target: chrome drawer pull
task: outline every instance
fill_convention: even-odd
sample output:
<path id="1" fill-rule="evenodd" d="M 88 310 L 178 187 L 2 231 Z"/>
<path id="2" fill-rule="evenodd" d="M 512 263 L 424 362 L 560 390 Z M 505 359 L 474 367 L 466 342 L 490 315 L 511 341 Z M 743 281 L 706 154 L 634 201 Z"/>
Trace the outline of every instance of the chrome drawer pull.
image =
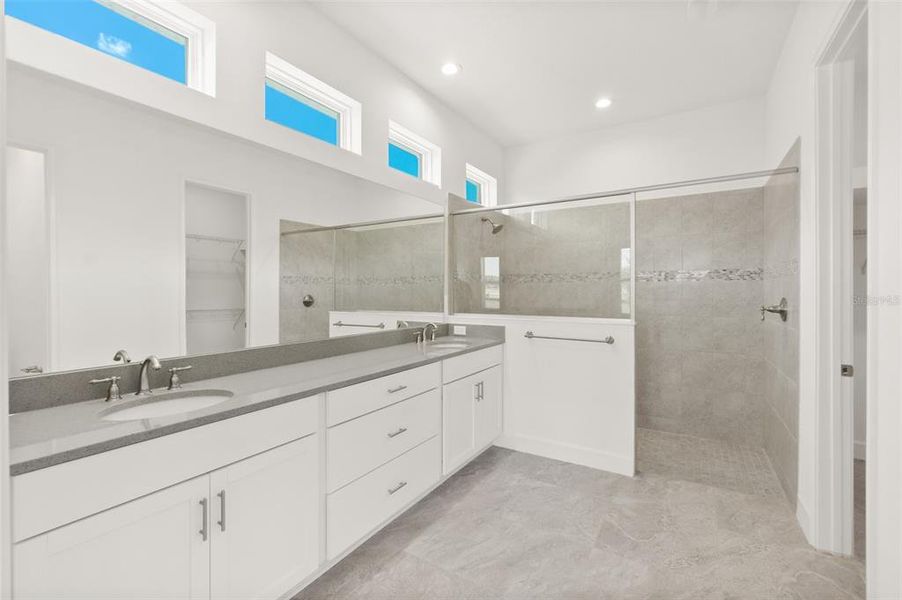
<path id="1" fill-rule="evenodd" d="M 220 527 L 222 532 L 226 532 L 226 490 L 221 490 L 217 495 L 220 499 L 220 519 L 217 523 Z"/>
<path id="2" fill-rule="evenodd" d="M 398 430 L 392 433 L 388 433 L 387 435 L 389 438 L 393 438 L 407 431 L 407 428 L 401 426 Z"/>
<path id="3" fill-rule="evenodd" d="M 392 495 L 407 485 L 407 481 L 402 481 L 396 486 L 388 490 L 389 495 Z"/>
<path id="4" fill-rule="evenodd" d="M 208 502 L 206 498 L 199 501 L 202 508 L 202 526 L 199 532 L 202 537 L 202 541 L 206 542 L 208 538 Z"/>
<path id="5" fill-rule="evenodd" d="M 407 389 L 407 385 L 399 385 L 398 387 L 392 388 L 387 390 L 388 393 L 392 394 Z"/>

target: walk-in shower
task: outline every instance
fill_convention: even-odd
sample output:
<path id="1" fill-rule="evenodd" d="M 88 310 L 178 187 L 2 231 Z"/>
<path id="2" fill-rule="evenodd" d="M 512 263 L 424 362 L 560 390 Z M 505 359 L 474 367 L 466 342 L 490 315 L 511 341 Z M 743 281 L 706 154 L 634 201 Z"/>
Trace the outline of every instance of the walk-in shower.
<path id="1" fill-rule="evenodd" d="M 637 425 L 645 432 L 663 434 L 648 445 L 649 436 L 638 436 L 654 458 L 691 476 L 762 493 L 795 497 L 798 438 L 798 177 L 797 146 L 777 170 L 658 185 L 544 202 L 476 208 L 462 204 L 449 211 L 451 312 L 574 318 L 634 319 L 635 323 Z M 746 463 L 738 469 L 754 473 L 757 464 L 770 478 L 738 477 L 735 464 L 721 460 L 723 468 L 705 472 L 699 465 L 716 465 L 717 442 L 739 447 L 731 456 Z M 680 436 L 690 436 L 710 452 L 679 451 Z M 490 235 L 477 221 L 489 219 L 505 227 L 503 236 Z M 786 320 L 767 312 L 767 308 L 780 303 L 785 297 Z M 762 306 L 769 318 L 762 323 Z"/>

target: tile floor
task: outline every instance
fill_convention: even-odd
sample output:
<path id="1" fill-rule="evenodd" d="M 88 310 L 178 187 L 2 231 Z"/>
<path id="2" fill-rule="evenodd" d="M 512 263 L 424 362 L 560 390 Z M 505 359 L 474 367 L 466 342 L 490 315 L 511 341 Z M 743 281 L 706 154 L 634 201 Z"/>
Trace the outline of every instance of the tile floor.
<path id="1" fill-rule="evenodd" d="M 645 431 L 640 435 L 644 472 L 633 479 L 499 448 L 490 449 L 298 595 L 296 600 L 329 598 L 406 599 L 661 599 L 804 599 L 863 598 L 864 573 L 861 561 L 818 553 L 807 545 L 786 499 L 774 491 L 781 488 L 762 473 L 758 456 L 743 449 L 721 449 L 719 468 L 702 465 L 666 472 L 674 463 L 661 453 L 670 443 L 701 457 L 713 447 L 684 439 L 659 439 Z M 722 468 L 729 476 L 731 466 L 747 470 L 749 481 L 732 475 L 725 480 L 733 488 L 708 484 Z"/>

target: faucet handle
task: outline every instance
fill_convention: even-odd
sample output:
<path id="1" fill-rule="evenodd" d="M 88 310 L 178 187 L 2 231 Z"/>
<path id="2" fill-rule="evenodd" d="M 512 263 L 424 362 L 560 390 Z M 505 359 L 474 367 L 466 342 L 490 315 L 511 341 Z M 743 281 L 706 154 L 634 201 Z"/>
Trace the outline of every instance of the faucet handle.
<path id="1" fill-rule="evenodd" d="M 170 374 L 170 379 L 168 387 L 169 390 L 181 388 L 182 383 L 178 375 L 179 372 L 188 370 L 192 369 L 192 365 L 187 365 L 180 367 L 172 367 L 167 370 Z"/>
<path id="2" fill-rule="evenodd" d="M 114 399 L 122 399 L 121 392 L 118 382 L 122 378 L 119 376 L 110 376 L 110 377 L 99 379 L 93 379 L 88 382 L 91 384 L 96 384 L 109 383 L 106 399 L 104 399 L 108 402 Z"/>

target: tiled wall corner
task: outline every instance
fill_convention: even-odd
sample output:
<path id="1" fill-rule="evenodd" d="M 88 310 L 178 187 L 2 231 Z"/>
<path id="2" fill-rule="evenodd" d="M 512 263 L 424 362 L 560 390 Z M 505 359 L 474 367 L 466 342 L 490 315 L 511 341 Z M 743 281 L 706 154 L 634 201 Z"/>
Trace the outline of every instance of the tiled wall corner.
<path id="1" fill-rule="evenodd" d="M 767 304 L 777 304 L 785 296 L 789 307 L 788 319 L 785 323 L 775 315 L 769 315 L 764 323 L 763 357 L 765 366 L 766 402 L 766 415 L 764 423 L 764 448 L 791 503 L 795 504 L 797 497 L 798 463 L 799 377 L 799 178 L 797 174 L 785 174 L 771 177 L 764 188 L 764 295 Z M 800 146 L 797 141 L 781 163 L 781 167 L 799 166 Z"/>

